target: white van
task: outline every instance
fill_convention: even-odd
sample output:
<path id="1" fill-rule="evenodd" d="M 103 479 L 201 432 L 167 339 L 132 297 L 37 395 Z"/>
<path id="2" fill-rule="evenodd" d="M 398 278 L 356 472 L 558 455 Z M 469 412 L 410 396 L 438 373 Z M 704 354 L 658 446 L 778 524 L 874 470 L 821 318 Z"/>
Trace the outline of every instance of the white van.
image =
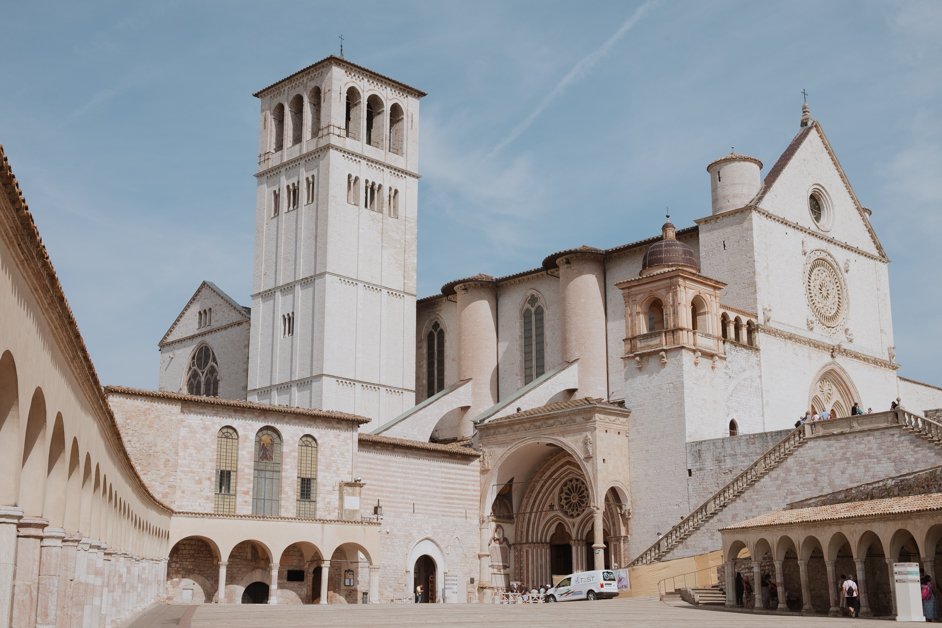
<path id="1" fill-rule="evenodd" d="M 598 570 L 574 573 L 565 577 L 547 591 L 545 598 L 547 602 L 558 602 L 583 599 L 593 600 L 601 598 L 610 598 L 618 596 L 617 580 L 615 572 L 611 570 Z"/>

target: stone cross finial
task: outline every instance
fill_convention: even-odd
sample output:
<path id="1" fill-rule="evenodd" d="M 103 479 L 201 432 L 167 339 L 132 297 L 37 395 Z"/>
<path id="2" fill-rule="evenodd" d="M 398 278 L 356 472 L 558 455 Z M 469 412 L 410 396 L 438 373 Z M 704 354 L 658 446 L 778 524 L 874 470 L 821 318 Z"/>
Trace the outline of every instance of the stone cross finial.
<path id="1" fill-rule="evenodd" d="M 343 47 L 343 43 L 344 39 L 342 34 L 339 35 L 340 47 L 340 57 L 343 58 L 344 56 Z"/>
<path id="2" fill-rule="evenodd" d="M 801 117 L 800 126 L 803 127 L 809 126 L 812 120 L 809 107 L 807 103 L 807 91 L 803 89 L 802 91 L 803 97 L 803 102 L 802 113 Z"/>

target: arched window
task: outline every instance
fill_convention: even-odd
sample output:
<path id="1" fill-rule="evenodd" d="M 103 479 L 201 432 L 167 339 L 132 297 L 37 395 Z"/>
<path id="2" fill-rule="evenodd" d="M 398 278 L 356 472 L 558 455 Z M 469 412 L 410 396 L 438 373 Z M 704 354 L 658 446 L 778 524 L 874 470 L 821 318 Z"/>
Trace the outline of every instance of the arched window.
<path id="1" fill-rule="evenodd" d="M 187 390 L 189 394 L 213 397 L 218 396 L 218 367 L 215 355 L 208 345 L 203 344 L 198 347 L 191 356 L 187 378 Z"/>
<path id="2" fill-rule="evenodd" d="M 691 324 L 693 330 L 705 333 L 709 333 L 708 309 L 706 303 L 700 296 L 695 296 L 691 302 Z"/>
<path id="3" fill-rule="evenodd" d="M 220 429 L 217 435 L 216 477 L 214 503 L 214 512 L 218 514 L 235 514 L 235 497 L 237 474 L 238 435 L 233 428 L 228 426 Z"/>
<path id="4" fill-rule="evenodd" d="M 398 104 L 393 104 L 390 109 L 389 148 L 390 151 L 399 155 L 403 155 L 404 135 L 404 115 L 402 107 Z"/>
<path id="5" fill-rule="evenodd" d="M 384 132 L 383 126 L 384 114 L 384 107 L 382 99 L 375 94 L 370 96 L 367 101 L 366 130 L 366 143 L 377 148 L 383 148 Z"/>
<path id="6" fill-rule="evenodd" d="M 727 313 L 724 312 L 721 317 L 721 335 L 724 340 L 728 340 L 730 319 Z"/>
<path id="7" fill-rule="evenodd" d="M 738 422 L 734 419 L 729 420 L 729 436 L 737 436 L 739 433 Z"/>
<path id="8" fill-rule="evenodd" d="M 742 335 L 743 328 L 743 324 L 741 318 L 737 316 L 734 321 L 734 340 L 739 343 L 743 343 L 742 342 L 743 333 Z"/>
<path id="9" fill-rule="evenodd" d="M 310 138 L 317 138 L 321 125 L 321 91 L 320 87 L 314 87 L 309 94 L 310 126 Z"/>
<path id="10" fill-rule="evenodd" d="M 444 389 L 445 336 L 444 331 L 440 324 L 436 320 L 433 324 L 427 335 L 426 339 L 427 361 L 426 359 L 427 379 L 427 396 L 430 397 Z"/>
<path id="11" fill-rule="evenodd" d="M 303 120 L 303 98 L 299 93 L 290 100 L 289 106 L 291 129 L 291 144 L 292 146 L 301 142 L 302 138 Z"/>
<path id="12" fill-rule="evenodd" d="M 756 326 L 754 322 L 750 320 L 746 325 L 746 343 L 750 346 L 755 346 L 756 342 L 755 336 Z"/>
<path id="13" fill-rule="evenodd" d="M 298 449 L 297 518 L 314 518 L 316 514 L 316 487 L 317 465 L 317 442 L 311 435 L 305 435 L 300 439 Z"/>
<path id="14" fill-rule="evenodd" d="M 262 429 L 257 433 L 255 441 L 253 491 L 253 515 L 274 516 L 279 515 L 281 461 L 282 455 L 282 441 L 280 435 L 272 428 L 267 427 Z"/>
<path id="15" fill-rule="evenodd" d="M 544 308 L 539 299 L 536 295 L 531 295 L 528 299 L 522 314 L 523 320 L 523 351 L 524 383 L 527 384 L 544 374 Z"/>
<path id="16" fill-rule="evenodd" d="M 360 107 L 361 103 L 360 94 L 356 88 L 350 87 L 346 93 L 345 126 L 347 137 L 354 139 L 359 139 L 361 126 L 361 114 Z"/>
<path id="17" fill-rule="evenodd" d="M 272 114 L 274 138 L 273 150 L 278 151 L 282 150 L 284 147 L 284 127 L 285 109 L 283 104 L 279 103 L 274 109 Z"/>
<path id="18" fill-rule="evenodd" d="M 645 319 L 646 327 L 646 332 L 649 333 L 664 330 L 664 312 L 662 302 L 658 299 L 654 299 L 647 307 Z"/>

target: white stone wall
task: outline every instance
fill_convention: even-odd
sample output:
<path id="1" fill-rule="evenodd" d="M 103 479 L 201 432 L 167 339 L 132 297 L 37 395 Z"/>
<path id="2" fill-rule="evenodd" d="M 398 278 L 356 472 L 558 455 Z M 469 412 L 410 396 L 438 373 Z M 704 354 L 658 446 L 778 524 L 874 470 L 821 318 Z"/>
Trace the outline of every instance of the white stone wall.
<path id="1" fill-rule="evenodd" d="M 934 410 L 942 408 L 942 391 L 939 387 L 926 384 L 907 379 L 901 377 L 898 379 L 899 387 L 899 396 L 903 407 L 923 414 L 928 410 Z"/>
<path id="2" fill-rule="evenodd" d="M 457 308 L 456 302 L 441 296 L 433 299 L 427 299 L 417 304 L 417 312 L 416 329 L 417 333 L 415 361 L 416 367 L 416 400 L 420 402 L 429 397 L 427 383 L 427 335 L 435 321 L 439 322 L 445 333 L 445 388 L 458 381 L 458 348 L 459 344 Z"/>
<path id="3" fill-rule="evenodd" d="M 509 396 L 524 385 L 523 354 L 523 333 L 522 314 L 525 304 L 531 293 L 536 293 L 544 305 L 544 367 L 547 372 L 562 362 L 562 309 L 560 299 L 558 279 L 545 273 L 539 273 L 501 284 L 498 290 L 498 359 L 499 363 L 498 382 L 499 399 Z"/>

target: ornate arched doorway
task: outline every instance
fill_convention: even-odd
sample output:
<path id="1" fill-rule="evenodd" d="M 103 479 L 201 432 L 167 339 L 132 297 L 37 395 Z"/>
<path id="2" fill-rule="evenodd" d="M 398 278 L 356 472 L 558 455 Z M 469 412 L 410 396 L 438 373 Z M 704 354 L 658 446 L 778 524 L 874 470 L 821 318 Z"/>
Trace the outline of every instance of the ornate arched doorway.
<path id="1" fill-rule="evenodd" d="M 834 362 L 821 369 L 813 381 L 809 396 L 809 409 L 817 415 L 826 410 L 830 413 L 832 418 L 849 416 L 853 404 L 859 401 L 860 396 L 846 371 Z"/>

